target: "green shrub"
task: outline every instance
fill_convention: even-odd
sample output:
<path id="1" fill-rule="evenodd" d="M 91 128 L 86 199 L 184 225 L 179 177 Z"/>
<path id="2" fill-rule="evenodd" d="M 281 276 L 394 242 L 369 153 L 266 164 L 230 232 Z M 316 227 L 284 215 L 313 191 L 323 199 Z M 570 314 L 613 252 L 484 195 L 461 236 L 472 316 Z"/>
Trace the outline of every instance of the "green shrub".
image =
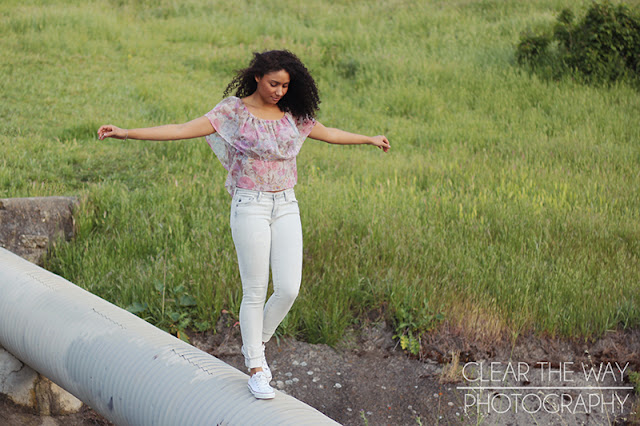
<path id="1" fill-rule="evenodd" d="M 546 34 L 541 34 L 537 35 L 529 32 L 522 36 L 516 52 L 516 58 L 519 64 L 532 63 L 538 61 L 541 56 L 547 53 L 547 49 L 552 40 L 552 37 Z"/>
<path id="2" fill-rule="evenodd" d="M 519 64 L 532 66 L 536 70 L 542 69 L 546 65 L 550 65 L 556 76 L 568 70 L 576 70 L 587 82 L 611 82 L 627 77 L 640 78 L 640 17 L 637 12 L 622 4 L 616 6 L 606 1 L 600 4 L 593 3 L 583 18 L 577 22 L 572 11 L 566 9 L 561 12 L 554 26 L 552 36 L 545 34 L 539 35 L 528 33 L 522 35 L 516 50 L 516 58 Z"/>

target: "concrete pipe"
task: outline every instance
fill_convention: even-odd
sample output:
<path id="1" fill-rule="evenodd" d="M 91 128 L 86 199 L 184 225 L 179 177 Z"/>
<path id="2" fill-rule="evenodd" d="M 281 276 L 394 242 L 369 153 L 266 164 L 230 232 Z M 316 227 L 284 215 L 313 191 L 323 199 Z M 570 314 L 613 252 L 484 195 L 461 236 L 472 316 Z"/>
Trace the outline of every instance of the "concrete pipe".
<path id="1" fill-rule="evenodd" d="M 260 424 L 338 424 L 313 408 L 278 391 L 274 400 L 256 400 L 247 389 L 247 375 L 204 352 L 195 348 L 60 277 L 33 264 L 0 247 L 0 345 L 28 365 L 71 393 L 117 425 L 175 425 Z"/>

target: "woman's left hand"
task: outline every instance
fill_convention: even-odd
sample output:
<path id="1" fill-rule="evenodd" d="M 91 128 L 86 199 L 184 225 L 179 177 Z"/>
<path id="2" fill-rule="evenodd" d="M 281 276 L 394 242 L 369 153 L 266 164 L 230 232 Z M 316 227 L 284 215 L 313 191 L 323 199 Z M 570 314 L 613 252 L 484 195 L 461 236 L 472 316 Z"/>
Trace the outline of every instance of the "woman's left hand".
<path id="1" fill-rule="evenodd" d="M 387 138 L 383 135 L 379 135 L 371 138 L 371 144 L 381 149 L 385 152 L 387 152 L 390 148 L 390 144 Z"/>
<path id="2" fill-rule="evenodd" d="M 317 121 L 309 134 L 310 138 L 327 142 L 328 143 L 344 145 L 359 144 L 367 144 L 376 146 L 386 152 L 390 149 L 390 144 L 387 138 L 383 135 L 373 136 L 373 137 L 360 134 L 351 133 L 337 128 L 328 128 Z"/>

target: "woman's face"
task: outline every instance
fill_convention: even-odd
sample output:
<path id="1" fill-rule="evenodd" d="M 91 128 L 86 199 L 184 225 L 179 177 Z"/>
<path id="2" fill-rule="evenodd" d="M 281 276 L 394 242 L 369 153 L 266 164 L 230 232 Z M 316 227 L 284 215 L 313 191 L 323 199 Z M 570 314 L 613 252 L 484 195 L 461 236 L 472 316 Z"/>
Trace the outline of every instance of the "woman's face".
<path id="1" fill-rule="evenodd" d="M 258 94 L 265 103 L 276 105 L 279 101 L 287 92 L 290 81 L 290 76 L 288 72 L 284 70 L 280 70 L 265 74 L 261 77 L 256 76 L 255 78 L 257 83 L 257 90 Z"/>

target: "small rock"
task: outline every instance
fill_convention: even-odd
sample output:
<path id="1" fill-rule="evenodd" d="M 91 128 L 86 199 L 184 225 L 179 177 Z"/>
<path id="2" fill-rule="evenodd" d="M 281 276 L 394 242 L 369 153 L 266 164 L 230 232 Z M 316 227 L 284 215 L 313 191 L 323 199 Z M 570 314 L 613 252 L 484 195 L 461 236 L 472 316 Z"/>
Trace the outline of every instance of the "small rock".
<path id="1" fill-rule="evenodd" d="M 36 397 L 38 400 L 38 409 L 41 416 L 47 416 L 53 414 L 66 414 L 79 412 L 82 407 L 83 403 L 78 399 L 51 381 L 43 377 L 42 376 L 40 381 L 36 387 Z"/>
<path id="2" fill-rule="evenodd" d="M 438 393 L 434 393 L 433 396 L 434 398 L 438 398 Z"/>
<path id="3" fill-rule="evenodd" d="M 307 366 L 307 363 L 303 361 L 303 362 L 300 363 L 300 366 L 304 367 Z"/>
<path id="4" fill-rule="evenodd" d="M 453 405 L 454 407 L 454 403 L 452 402 L 448 402 L 448 406 L 452 407 Z"/>
<path id="5" fill-rule="evenodd" d="M 335 383 L 334 388 L 340 389 L 341 387 L 342 389 L 342 385 L 339 383 Z"/>
<path id="6" fill-rule="evenodd" d="M 352 408 L 347 408 L 348 413 L 349 412 L 352 412 Z"/>
<path id="7" fill-rule="evenodd" d="M 310 370 L 308 371 L 307 372 L 308 375 L 312 375 L 315 373 L 311 370 Z"/>
<path id="8" fill-rule="evenodd" d="M 299 381 L 299 379 L 297 378 L 293 378 L 292 381 L 294 383 L 298 383 Z"/>
<path id="9" fill-rule="evenodd" d="M 318 382 L 319 380 L 320 382 L 320 378 L 318 377 L 314 377 L 312 381 L 314 383 Z"/>
<path id="10" fill-rule="evenodd" d="M 276 383 L 276 387 L 279 389 L 283 389 L 284 387 L 284 382 L 282 381 L 277 381 Z"/>
<path id="11" fill-rule="evenodd" d="M 292 365 L 297 366 L 299 365 L 299 362 L 296 360 L 295 359 L 292 363 Z"/>
<path id="12" fill-rule="evenodd" d="M 285 376 L 290 377 L 292 377 L 292 373 L 291 372 L 287 372 L 286 371 Z"/>
<path id="13" fill-rule="evenodd" d="M 285 380 L 285 385 L 292 385 L 293 383 L 293 381 L 291 380 Z"/>

